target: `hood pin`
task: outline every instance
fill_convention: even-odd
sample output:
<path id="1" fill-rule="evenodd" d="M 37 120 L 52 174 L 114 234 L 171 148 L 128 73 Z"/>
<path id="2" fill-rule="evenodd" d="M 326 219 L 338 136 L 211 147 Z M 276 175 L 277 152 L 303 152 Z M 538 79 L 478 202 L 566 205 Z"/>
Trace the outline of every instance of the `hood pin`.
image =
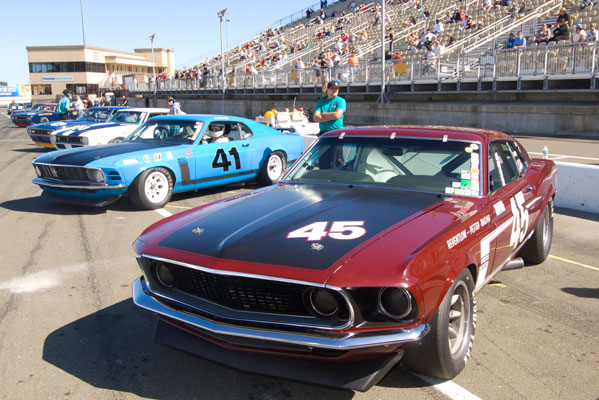
<path id="1" fill-rule="evenodd" d="M 198 227 L 192 230 L 193 235 L 199 235 L 204 232 L 204 229 L 202 229 Z"/>
<path id="2" fill-rule="evenodd" d="M 324 249 L 324 245 L 323 245 L 319 243 L 314 243 L 311 245 L 311 249 L 316 251 L 320 251 Z"/>

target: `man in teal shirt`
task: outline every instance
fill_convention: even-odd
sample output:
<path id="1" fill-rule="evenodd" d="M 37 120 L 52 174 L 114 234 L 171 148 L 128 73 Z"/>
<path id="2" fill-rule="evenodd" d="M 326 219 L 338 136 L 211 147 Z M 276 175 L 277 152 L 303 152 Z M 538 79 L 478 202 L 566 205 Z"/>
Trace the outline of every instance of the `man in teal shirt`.
<path id="1" fill-rule="evenodd" d="M 70 93 L 66 90 L 64 91 L 63 92 L 64 96 L 59 100 L 58 106 L 59 120 L 65 120 L 69 119 L 69 117 L 68 112 L 71 111 Z"/>
<path id="2" fill-rule="evenodd" d="M 318 135 L 319 136 L 329 131 L 343 127 L 343 117 L 346 110 L 346 101 L 342 98 L 338 96 L 339 90 L 339 81 L 333 80 L 327 84 L 327 97 L 319 99 L 316 105 L 313 116 L 314 121 L 319 123 L 320 131 Z"/>

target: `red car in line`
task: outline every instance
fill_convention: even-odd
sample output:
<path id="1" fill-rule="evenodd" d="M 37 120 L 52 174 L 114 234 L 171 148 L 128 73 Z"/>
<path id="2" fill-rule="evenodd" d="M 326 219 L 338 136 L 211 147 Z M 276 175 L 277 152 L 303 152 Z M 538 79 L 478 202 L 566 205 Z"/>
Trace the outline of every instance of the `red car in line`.
<path id="1" fill-rule="evenodd" d="M 507 134 L 468 128 L 394 126 L 340 129 L 321 136 L 276 185 L 205 205 L 170 217 L 148 227 L 134 243 L 143 276 L 133 283 L 133 302 L 159 316 L 154 339 L 237 369 L 350 389 L 367 390 L 401 360 L 407 368 L 431 376 L 450 380 L 463 370 L 471 353 L 476 324 L 476 295 L 500 270 L 544 262 L 550 251 L 553 227 L 553 200 L 556 193 L 556 168 L 551 160 L 531 159 L 523 147 Z"/>

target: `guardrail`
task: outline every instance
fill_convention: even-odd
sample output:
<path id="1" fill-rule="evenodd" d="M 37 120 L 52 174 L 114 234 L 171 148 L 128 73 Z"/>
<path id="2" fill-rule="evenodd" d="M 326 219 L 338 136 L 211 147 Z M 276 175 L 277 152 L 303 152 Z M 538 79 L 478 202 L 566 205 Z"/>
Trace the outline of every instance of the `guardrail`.
<path id="1" fill-rule="evenodd" d="M 494 50 L 476 55 L 463 54 L 437 58 L 434 62 L 427 62 L 419 55 L 407 59 L 402 62 L 387 62 L 383 72 L 380 62 L 366 63 L 359 67 L 352 68 L 347 65 L 317 70 L 312 68 L 271 70 L 255 74 L 232 75 L 228 77 L 227 90 L 290 89 L 321 86 L 331 79 L 335 78 L 349 86 L 361 86 L 363 91 L 369 92 L 371 85 L 379 85 L 384 71 L 387 84 L 398 84 L 436 81 L 440 84 L 445 81 L 454 80 L 465 80 L 469 81 L 510 78 L 518 79 L 527 78 L 543 78 L 557 76 L 563 79 L 589 79 L 589 89 L 594 89 L 598 71 L 598 43 L 578 44 L 562 44 L 556 45 L 552 44 L 527 48 Z M 220 81 L 216 75 L 207 79 L 174 79 L 158 82 L 157 92 L 196 91 L 200 93 L 208 91 L 221 90 Z M 129 88 L 133 92 L 153 92 L 153 83 L 139 83 L 133 88 Z"/>

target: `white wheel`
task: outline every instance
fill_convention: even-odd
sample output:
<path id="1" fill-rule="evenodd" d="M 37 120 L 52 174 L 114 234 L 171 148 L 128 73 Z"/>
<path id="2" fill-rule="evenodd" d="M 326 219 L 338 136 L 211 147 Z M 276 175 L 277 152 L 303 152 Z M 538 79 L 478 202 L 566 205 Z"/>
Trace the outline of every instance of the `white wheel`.
<path id="1" fill-rule="evenodd" d="M 167 179 L 164 174 L 160 172 L 154 171 L 145 178 L 144 185 L 144 191 L 147 199 L 151 202 L 157 204 L 162 203 L 167 197 L 169 193 L 169 184 Z"/>
<path id="2" fill-rule="evenodd" d="M 143 208 L 148 209 L 155 209 L 160 208 L 167 204 L 172 194 L 173 182 L 171 174 L 164 168 L 158 167 L 143 172 L 136 180 L 131 189 L 131 197 L 134 203 Z"/>
<path id="3" fill-rule="evenodd" d="M 278 151 L 277 151 L 270 154 L 268 158 L 264 163 L 257 179 L 258 182 L 263 185 L 271 185 L 278 181 L 284 173 L 286 164 L 286 159 L 284 154 Z"/>

